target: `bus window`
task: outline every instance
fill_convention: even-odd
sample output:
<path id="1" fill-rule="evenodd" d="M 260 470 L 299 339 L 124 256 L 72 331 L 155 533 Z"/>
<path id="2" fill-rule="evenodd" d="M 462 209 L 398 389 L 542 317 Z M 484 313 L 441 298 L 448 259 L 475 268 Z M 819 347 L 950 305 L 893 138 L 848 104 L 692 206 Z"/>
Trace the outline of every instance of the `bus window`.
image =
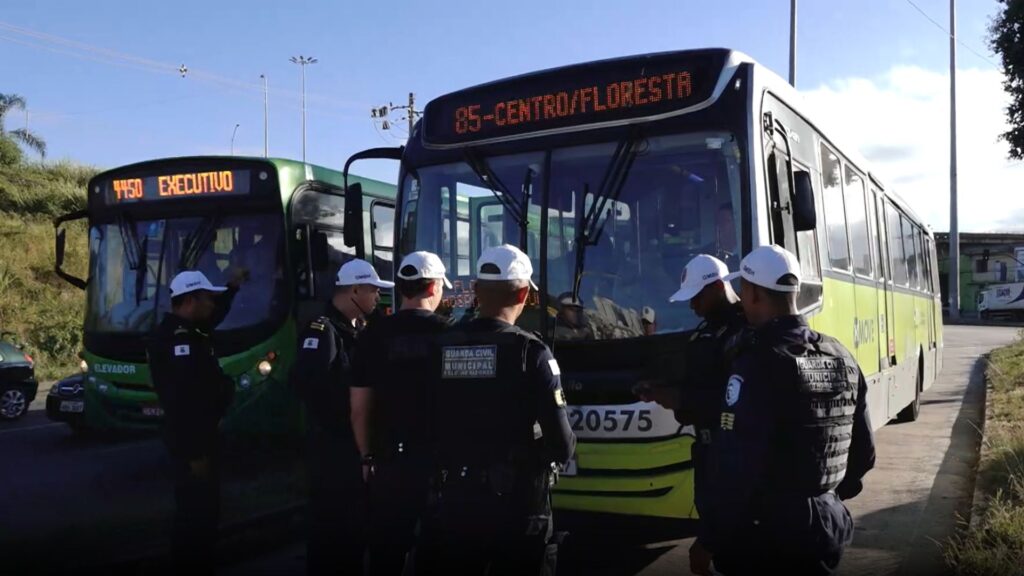
<path id="1" fill-rule="evenodd" d="M 345 200 L 343 196 L 309 189 L 300 193 L 293 205 L 293 221 L 300 224 L 311 224 L 316 232 L 326 234 L 328 246 L 328 266 L 326 270 L 314 271 L 316 296 L 330 294 L 333 289 L 336 274 L 341 265 L 355 257 L 355 248 L 345 245 L 343 234 L 344 212 Z"/>
<path id="2" fill-rule="evenodd" d="M 885 210 L 887 222 L 889 245 L 891 255 L 893 282 L 899 286 L 907 286 L 909 277 L 908 265 L 904 248 L 901 229 L 901 220 L 899 214 L 892 205 L 886 202 L 885 206 Z"/>
<path id="3" fill-rule="evenodd" d="M 904 216 L 900 215 L 902 230 L 901 236 L 904 247 L 904 253 L 906 258 L 908 273 L 908 286 L 912 288 L 917 288 L 919 284 L 918 259 L 918 251 L 915 246 L 915 237 L 913 224 Z"/>
<path id="4" fill-rule="evenodd" d="M 872 249 L 875 254 L 875 260 L 877 267 L 878 277 L 883 280 L 889 278 L 888 252 L 884 221 L 880 216 L 884 216 L 881 212 L 878 203 L 878 193 L 876 189 L 872 187 L 868 196 L 868 216 L 870 228 L 874 241 Z"/>
<path id="5" fill-rule="evenodd" d="M 822 144 L 821 149 L 821 172 L 823 184 L 823 193 L 827 231 L 829 260 L 832 268 L 838 270 L 850 270 L 850 261 L 845 213 L 841 185 L 841 166 L 838 157 Z"/>
<path id="6" fill-rule="evenodd" d="M 371 224 L 373 231 L 373 263 L 379 274 L 384 280 L 391 280 L 393 275 L 393 250 L 394 228 L 394 209 L 392 205 L 381 202 L 374 202 L 371 208 Z"/>
<path id="7" fill-rule="evenodd" d="M 870 245 L 865 208 L 865 190 L 863 178 L 846 164 L 844 193 L 846 213 L 849 228 L 853 267 L 856 274 L 867 277 L 873 277 Z"/>

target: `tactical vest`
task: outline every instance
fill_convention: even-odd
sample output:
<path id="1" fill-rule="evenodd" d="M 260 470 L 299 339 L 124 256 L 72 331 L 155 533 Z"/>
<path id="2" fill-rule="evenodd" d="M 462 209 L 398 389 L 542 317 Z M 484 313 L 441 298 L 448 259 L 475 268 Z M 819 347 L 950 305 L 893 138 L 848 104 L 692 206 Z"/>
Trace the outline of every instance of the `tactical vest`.
<path id="1" fill-rule="evenodd" d="M 439 337 L 440 376 L 436 393 L 436 418 L 439 466 L 449 470 L 472 469 L 485 469 L 495 464 L 508 464 L 518 470 L 525 470 L 539 464 L 540 449 L 536 432 L 537 410 L 538 403 L 535 390 L 527 381 L 529 345 L 538 338 L 514 326 L 509 326 L 494 332 L 472 332 L 460 327 Z"/>
<path id="2" fill-rule="evenodd" d="M 380 371 L 372 376 L 379 384 L 374 385 L 374 410 L 373 435 L 374 453 L 382 459 L 402 453 L 426 452 L 428 439 L 427 418 L 428 386 L 435 344 L 435 334 L 425 333 L 394 335 L 387 339 L 387 348 L 380 357 L 385 365 L 372 367 L 373 372 Z"/>
<path id="3" fill-rule="evenodd" d="M 814 495 L 835 489 L 844 478 L 851 441 L 858 391 L 859 371 L 855 361 L 837 340 L 824 335 L 818 335 L 820 340 L 803 343 L 780 344 L 774 348 L 776 353 L 793 362 L 795 393 L 780 408 L 786 411 L 780 444 L 780 458 L 776 463 L 781 489 L 787 492 L 795 491 L 802 495 Z"/>

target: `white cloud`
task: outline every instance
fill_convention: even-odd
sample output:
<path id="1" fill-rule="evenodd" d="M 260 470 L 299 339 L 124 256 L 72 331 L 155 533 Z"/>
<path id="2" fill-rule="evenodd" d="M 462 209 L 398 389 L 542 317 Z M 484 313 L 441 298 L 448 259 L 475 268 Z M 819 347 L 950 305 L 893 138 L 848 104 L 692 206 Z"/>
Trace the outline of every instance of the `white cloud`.
<path id="1" fill-rule="evenodd" d="M 870 164 L 870 168 L 888 187 L 896 190 L 934 230 L 948 230 L 949 215 L 949 75 L 911 66 L 897 66 L 878 79 L 847 78 L 804 92 L 816 120 L 824 130 L 838 130 L 840 146 L 853 146 Z M 1002 74 L 992 69 L 957 70 L 958 192 L 960 231 L 993 231 L 1024 230 L 1024 163 L 1007 160 L 1007 145 L 998 138 L 1007 128 L 1005 111 L 1009 96 L 1002 90 Z"/>

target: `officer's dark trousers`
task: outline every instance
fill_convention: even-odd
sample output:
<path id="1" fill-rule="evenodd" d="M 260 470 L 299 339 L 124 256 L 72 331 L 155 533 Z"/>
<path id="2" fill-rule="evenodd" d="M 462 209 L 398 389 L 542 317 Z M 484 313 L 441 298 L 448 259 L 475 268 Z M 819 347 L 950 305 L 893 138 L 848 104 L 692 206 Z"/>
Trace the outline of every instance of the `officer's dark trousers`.
<path id="1" fill-rule="evenodd" d="M 331 574 L 362 575 L 365 546 L 366 500 L 359 459 L 351 438 L 322 431 L 309 431 L 307 446 L 307 465 L 309 485 L 309 532 L 307 544 L 307 573 L 317 575 Z"/>
<path id="2" fill-rule="evenodd" d="M 373 576 L 399 576 L 403 571 L 407 555 L 414 543 L 417 524 L 425 509 L 428 492 L 428 464 L 423 458 L 410 455 L 384 459 L 378 463 L 370 487 L 370 502 L 369 573 Z"/>
<path id="3" fill-rule="evenodd" d="M 713 564 L 720 573 L 730 576 L 762 574 L 769 568 L 775 573 L 798 576 L 811 575 L 831 575 L 838 568 L 844 548 L 852 541 L 853 523 L 848 511 L 834 494 L 829 493 L 815 498 L 804 499 L 803 504 L 788 502 L 769 505 L 758 524 L 750 527 L 748 532 L 714 553 Z"/>
<path id="4" fill-rule="evenodd" d="M 438 574 L 465 576 L 475 575 L 500 576 L 524 576 L 553 573 L 555 551 L 546 545 L 552 530 L 550 510 L 544 515 L 532 516 L 523 513 L 523 509 L 481 487 L 476 490 L 446 490 L 440 501 L 432 506 L 424 518 L 415 553 L 415 575 L 420 576 Z"/>
<path id="5" fill-rule="evenodd" d="M 208 459 L 208 474 L 203 477 L 193 474 L 189 462 L 179 459 L 173 459 L 173 470 L 175 494 L 175 510 L 172 524 L 171 547 L 172 563 L 175 574 L 215 574 L 216 548 L 220 510 L 220 474 L 219 457 L 213 456 Z"/>

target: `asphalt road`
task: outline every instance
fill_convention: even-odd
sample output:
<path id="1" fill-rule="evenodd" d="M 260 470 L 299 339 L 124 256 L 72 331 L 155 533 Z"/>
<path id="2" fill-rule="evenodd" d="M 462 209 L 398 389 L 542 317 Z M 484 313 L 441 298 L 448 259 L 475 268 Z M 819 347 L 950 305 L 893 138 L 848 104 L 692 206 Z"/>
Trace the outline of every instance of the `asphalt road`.
<path id="1" fill-rule="evenodd" d="M 906 424 L 891 423 L 876 431 L 877 467 L 866 476 L 864 493 L 848 503 L 855 517 L 856 534 L 839 570 L 842 576 L 943 574 L 944 568 L 940 544 L 952 535 L 960 518 L 966 518 L 970 508 L 980 439 L 978 431 L 984 412 L 984 353 L 1013 341 L 1018 328 L 966 326 L 946 326 L 945 335 L 944 369 L 922 400 L 922 414 L 917 422 Z M 573 544 L 560 559 L 559 574 L 673 576 L 688 574 L 688 550 L 693 538 L 646 542 L 643 533 L 634 534 L 628 543 L 605 536 L 586 535 L 576 531 Z M 222 575 L 263 574 L 302 574 L 304 569 L 304 544 L 295 543 L 222 569 Z M 785 566 L 769 568 L 786 574 Z"/>

